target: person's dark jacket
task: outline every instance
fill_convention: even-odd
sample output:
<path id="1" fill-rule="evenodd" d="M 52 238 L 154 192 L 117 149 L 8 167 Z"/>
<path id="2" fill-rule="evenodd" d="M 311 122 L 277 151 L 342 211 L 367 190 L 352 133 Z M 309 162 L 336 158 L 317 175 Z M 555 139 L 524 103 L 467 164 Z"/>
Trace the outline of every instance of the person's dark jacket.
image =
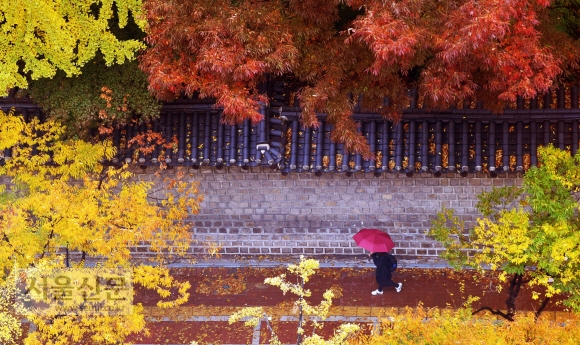
<path id="1" fill-rule="evenodd" d="M 388 259 L 388 255 L 385 253 L 373 253 L 371 256 L 372 259 L 377 268 L 376 271 L 376 277 L 377 283 L 382 284 L 386 284 L 391 281 L 392 275 L 390 267 L 390 263 Z"/>

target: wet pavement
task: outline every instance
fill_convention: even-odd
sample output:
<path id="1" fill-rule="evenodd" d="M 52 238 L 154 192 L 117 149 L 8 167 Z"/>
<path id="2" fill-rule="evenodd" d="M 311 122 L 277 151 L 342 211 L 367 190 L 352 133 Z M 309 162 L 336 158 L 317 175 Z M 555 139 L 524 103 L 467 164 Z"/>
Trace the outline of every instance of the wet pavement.
<path id="1" fill-rule="evenodd" d="M 150 335 L 131 338 L 136 344 L 189 344 L 192 340 L 205 344 L 268 344 L 269 334 L 265 321 L 255 328 L 245 327 L 241 321 L 230 326 L 226 320 L 238 308 L 261 305 L 272 318 L 272 324 L 282 342 L 288 344 L 296 342 L 296 314 L 293 308 L 294 295 L 289 293 L 285 295 L 276 287 L 264 284 L 265 277 L 273 277 L 285 272 L 284 266 L 277 264 L 265 265 L 239 262 L 220 265 L 200 263 L 199 267 L 184 267 L 174 269 L 174 274 L 181 279 L 188 280 L 191 284 L 189 303 L 173 310 L 156 308 L 156 295 L 146 291 L 138 291 L 137 302 L 144 304 L 149 324 Z M 499 282 L 492 276 L 481 277 L 469 270 L 457 271 L 442 267 L 414 267 L 407 265 L 394 272 L 393 281 L 403 283 L 402 291 L 398 294 L 394 288 L 385 288 L 384 295 L 374 296 L 370 292 L 377 287 L 372 265 L 364 262 L 325 264 L 305 286 L 313 292 L 309 300 L 311 305 L 319 304 L 326 289 L 333 288 L 342 292 L 335 299 L 321 334 L 330 335 L 342 322 L 357 322 L 366 329 L 376 325 L 386 316 L 400 313 L 407 307 L 413 308 L 420 304 L 427 308 L 460 308 L 470 295 L 481 298 L 472 307 L 488 306 L 493 309 L 506 310 L 505 301 L 507 297 L 507 284 L 503 284 L 505 290 L 498 292 Z M 518 311 L 534 311 L 538 309 L 541 301 L 533 300 L 530 288 L 523 287 L 517 299 Z M 542 314 L 542 318 L 563 319 L 572 317 L 556 299 L 551 300 Z"/>

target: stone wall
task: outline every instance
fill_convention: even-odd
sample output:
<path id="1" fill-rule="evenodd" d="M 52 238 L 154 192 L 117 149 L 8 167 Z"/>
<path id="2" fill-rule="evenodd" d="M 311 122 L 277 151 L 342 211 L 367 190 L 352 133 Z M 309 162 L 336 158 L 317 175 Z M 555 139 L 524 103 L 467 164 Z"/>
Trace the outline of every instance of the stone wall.
<path id="1" fill-rule="evenodd" d="M 443 206 L 454 209 L 467 222 L 474 221 L 478 215 L 474 207 L 477 202 L 477 194 L 494 186 L 521 184 L 521 174 L 507 174 L 491 177 L 486 174 L 468 174 L 466 178 L 454 173 L 444 174 L 437 177 L 432 174 L 416 174 L 410 178 L 402 174 L 384 174 L 377 176 L 371 173 L 355 173 L 350 176 L 342 173 L 323 173 L 317 176 L 313 173 L 292 173 L 285 176 L 274 170 L 258 168 L 246 170 L 236 167 L 226 167 L 221 170 L 207 167 L 198 169 L 186 168 L 176 168 L 164 171 L 160 176 L 154 176 L 152 168 L 136 171 L 139 179 L 159 183 L 164 174 L 171 174 L 178 170 L 185 172 L 188 179 L 199 182 L 204 199 L 200 213 L 191 216 L 192 224 L 193 253 L 199 253 L 215 245 L 221 248 L 221 253 L 235 255 L 276 256 L 294 254 L 341 256 L 363 254 L 363 250 L 355 246 L 352 236 L 363 227 L 383 229 L 389 233 L 397 245 L 395 252 L 401 259 L 419 262 L 435 259 L 442 249 L 441 245 L 424 234 L 430 225 L 430 220 Z"/>

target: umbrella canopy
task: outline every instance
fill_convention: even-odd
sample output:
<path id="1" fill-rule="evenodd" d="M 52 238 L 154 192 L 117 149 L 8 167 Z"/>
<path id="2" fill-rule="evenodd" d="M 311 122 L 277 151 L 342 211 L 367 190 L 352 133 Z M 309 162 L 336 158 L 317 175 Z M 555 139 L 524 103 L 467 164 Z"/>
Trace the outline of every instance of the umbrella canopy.
<path id="1" fill-rule="evenodd" d="M 388 252 L 396 246 L 388 234 L 380 230 L 376 229 L 365 229 L 367 228 L 361 230 L 353 236 L 353 238 L 358 246 L 362 248 L 366 249 L 372 252 Z"/>

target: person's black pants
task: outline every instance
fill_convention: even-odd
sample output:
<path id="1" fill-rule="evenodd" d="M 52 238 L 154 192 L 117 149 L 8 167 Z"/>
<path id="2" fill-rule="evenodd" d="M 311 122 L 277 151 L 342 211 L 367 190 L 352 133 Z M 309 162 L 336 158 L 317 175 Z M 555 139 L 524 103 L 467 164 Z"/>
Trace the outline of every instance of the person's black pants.
<path id="1" fill-rule="evenodd" d="M 381 281 L 383 282 L 378 282 L 379 288 L 378 286 L 378 291 L 382 292 L 384 287 L 393 286 L 393 287 L 397 287 L 399 285 L 393 281 L 392 278 L 392 274 L 390 271 L 386 277 L 384 278 L 387 278 Z"/>
<path id="2" fill-rule="evenodd" d="M 384 287 L 393 286 L 393 287 L 397 287 L 399 285 L 391 280 L 387 282 L 382 284 L 381 283 L 377 283 L 379 284 L 378 291 L 382 292 Z"/>

